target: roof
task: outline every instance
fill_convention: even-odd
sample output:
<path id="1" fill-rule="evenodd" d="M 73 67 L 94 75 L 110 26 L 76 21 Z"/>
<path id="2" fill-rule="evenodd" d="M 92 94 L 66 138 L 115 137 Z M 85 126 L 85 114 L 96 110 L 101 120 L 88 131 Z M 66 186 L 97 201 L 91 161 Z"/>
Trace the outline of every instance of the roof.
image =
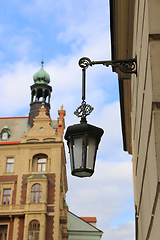
<path id="1" fill-rule="evenodd" d="M 33 75 L 34 83 L 37 83 L 35 84 L 40 83 L 49 84 L 50 82 L 50 76 L 43 68 L 43 62 L 42 60 L 42 65 L 40 70 L 36 73 Z"/>
<path id="2" fill-rule="evenodd" d="M 73 213 L 69 211 L 68 212 L 68 232 L 73 232 L 71 233 L 76 232 L 76 233 L 78 232 L 82 232 L 80 233 L 84 232 L 84 234 L 88 232 L 93 233 L 94 236 L 94 232 L 97 236 L 97 232 L 99 236 L 102 236 L 103 232 L 89 223 L 83 219 L 77 216 Z M 94 219 L 96 219 L 95 217 Z"/>
<path id="3" fill-rule="evenodd" d="M 29 129 L 31 128 L 29 124 L 28 123 L 28 117 L 2 117 L 4 118 L 0 118 L 0 134 L 6 125 L 7 125 L 9 129 L 10 133 L 10 135 L 9 139 L 5 140 L 5 141 L 0 138 L 0 144 L 16 144 L 20 142 L 21 141 L 21 137 L 22 135 L 26 135 Z M 56 131 L 58 128 L 58 123 L 55 119 L 55 121 L 51 121 L 51 127 L 55 129 Z"/>
<path id="4" fill-rule="evenodd" d="M 21 140 L 21 136 L 27 133 L 30 128 L 29 124 L 28 123 L 28 117 L 12 117 L 8 118 L 0 118 L 0 132 L 1 132 L 3 128 L 7 123 L 8 129 L 9 127 L 10 133 L 11 135 L 9 139 L 4 141 L 0 138 L 0 143 L 8 142 L 8 143 L 20 141 Z"/>
<path id="5" fill-rule="evenodd" d="M 47 178 L 44 174 L 33 174 L 29 176 L 28 179 L 34 179 Z"/>
<path id="6" fill-rule="evenodd" d="M 132 43 L 133 39 L 133 32 L 135 1 L 133 0 L 128 1 L 128 0 L 121 1 L 117 0 L 110 0 L 110 20 L 111 42 L 111 50 L 112 60 L 130 59 L 135 57 L 133 51 L 133 47 Z M 131 74 L 121 72 L 116 66 L 111 69 L 118 74 L 119 86 L 120 104 L 121 116 L 121 120 L 123 140 L 123 145 L 124 151 L 128 151 L 128 153 L 132 154 L 131 139 L 131 96 Z"/>
<path id="7" fill-rule="evenodd" d="M 97 221 L 96 217 L 79 217 L 82 219 L 87 222 L 91 222 L 96 223 Z"/>

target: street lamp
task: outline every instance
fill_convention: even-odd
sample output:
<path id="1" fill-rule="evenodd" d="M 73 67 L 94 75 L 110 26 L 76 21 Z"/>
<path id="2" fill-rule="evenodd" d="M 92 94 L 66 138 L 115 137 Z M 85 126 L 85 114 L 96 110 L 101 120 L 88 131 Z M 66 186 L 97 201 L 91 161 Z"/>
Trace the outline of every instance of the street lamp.
<path id="1" fill-rule="evenodd" d="M 108 67 L 110 64 L 114 67 L 118 67 L 122 72 L 129 73 L 133 73 L 137 75 L 137 62 L 136 58 L 127 60 L 105 61 L 91 61 L 88 57 L 84 57 L 79 60 L 79 65 L 82 69 L 82 102 L 80 106 L 76 110 L 74 113 L 77 117 L 81 117 L 80 124 L 76 124 L 68 127 L 66 131 L 65 138 L 67 140 L 67 144 L 69 149 L 71 166 L 71 171 L 72 175 L 79 177 L 91 177 L 94 172 L 96 157 L 97 152 L 99 143 L 104 132 L 101 128 L 88 124 L 86 118 L 93 110 L 94 108 L 86 103 L 85 98 L 85 83 L 86 79 L 85 77 L 86 73 L 86 69 L 90 66 L 97 64 L 102 64 Z"/>

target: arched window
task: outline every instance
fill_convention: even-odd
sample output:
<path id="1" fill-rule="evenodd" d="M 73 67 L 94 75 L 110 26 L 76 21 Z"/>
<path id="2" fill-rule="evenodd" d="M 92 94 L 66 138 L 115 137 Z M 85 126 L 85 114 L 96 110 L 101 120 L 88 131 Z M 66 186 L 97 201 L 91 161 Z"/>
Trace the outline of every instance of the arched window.
<path id="1" fill-rule="evenodd" d="M 31 189 L 31 203 L 41 203 L 42 190 L 42 186 L 39 184 L 34 184 Z"/>
<path id="2" fill-rule="evenodd" d="M 5 125 L 0 133 L 0 137 L 2 141 L 5 141 L 9 139 L 11 135 L 11 133 L 9 127 L 6 125 Z"/>
<path id="3" fill-rule="evenodd" d="M 29 225 L 28 236 L 28 240 L 39 240 L 40 225 L 39 221 L 35 220 L 34 220 L 32 221 L 31 221 Z"/>
<path id="4" fill-rule="evenodd" d="M 36 171 L 40 172 L 44 172 L 47 171 L 47 166 L 48 156 L 45 154 L 37 154 L 33 156 L 32 163 L 32 172 L 38 172 Z M 41 126 L 40 131 L 43 131 L 43 129 Z"/>

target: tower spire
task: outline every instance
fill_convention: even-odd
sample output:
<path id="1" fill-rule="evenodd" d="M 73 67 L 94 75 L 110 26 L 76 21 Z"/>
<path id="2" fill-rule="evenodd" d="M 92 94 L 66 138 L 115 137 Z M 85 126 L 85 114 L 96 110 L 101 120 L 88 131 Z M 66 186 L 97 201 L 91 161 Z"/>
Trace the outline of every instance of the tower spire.
<path id="1" fill-rule="evenodd" d="M 42 63 L 41 68 L 38 72 L 33 75 L 34 84 L 30 87 L 31 89 L 31 98 L 30 109 L 29 118 L 28 122 L 31 127 L 33 126 L 33 118 L 35 118 L 39 113 L 39 109 L 42 105 L 43 102 L 44 106 L 47 110 L 46 114 L 49 116 L 50 116 L 50 100 L 52 89 L 52 87 L 48 85 L 50 82 L 50 77 L 48 73 L 44 70 L 43 66 L 44 62 L 42 58 L 41 65 Z"/>

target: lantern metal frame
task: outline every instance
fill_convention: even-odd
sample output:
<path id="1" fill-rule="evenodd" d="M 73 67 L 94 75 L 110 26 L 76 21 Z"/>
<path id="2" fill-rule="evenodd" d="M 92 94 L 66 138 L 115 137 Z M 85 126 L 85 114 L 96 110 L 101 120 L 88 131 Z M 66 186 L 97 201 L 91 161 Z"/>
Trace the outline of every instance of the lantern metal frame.
<path id="1" fill-rule="evenodd" d="M 90 66 L 97 64 L 102 64 L 107 67 L 109 66 L 118 67 L 120 71 L 125 72 L 123 73 L 137 74 L 137 56 L 133 59 L 126 60 L 106 61 L 91 61 L 88 57 L 84 57 L 79 60 L 79 65 L 82 69 L 82 104 L 78 107 L 74 113 L 77 117 L 81 117 L 80 124 L 76 124 L 68 127 L 65 136 L 69 148 L 71 164 L 71 171 L 72 175 L 79 177 L 89 177 L 93 175 L 94 171 L 95 163 L 96 159 L 96 155 L 98 148 L 99 143 L 104 132 L 104 130 L 95 126 L 88 124 L 86 118 L 94 109 L 91 105 L 87 104 L 85 100 L 85 96 L 86 74 L 86 69 Z M 75 147 L 81 145 L 80 156 L 79 156 L 75 156 L 76 152 Z M 81 144 L 75 144 L 76 139 L 80 139 Z M 91 154 L 90 148 L 95 151 Z M 92 145 L 88 143 L 92 141 Z M 79 157 L 83 158 L 79 161 Z M 76 157 L 78 158 L 76 163 Z M 90 160 L 90 166 L 88 165 Z M 95 142 L 93 143 L 93 138 Z"/>
<path id="2" fill-rule="evenodd" d="M 93 175 L 95 165 L 96 155 L 101 137 L 103 134 L 103 129 L 97 127 L 86 123 L 87 122 L 81 122 L 80 124 L 76 124 L 68 127 L 65 136 L 66 141 L 67 139 L 68 148 L 69 148 L 71 164 L 71 171 L 72 175 L 80 177 L 89 177 Z M 76 158 L 75 153 L 76 143 L 74 146 L 74 141 L 77 139 L 81 139 L 82 143 L 81 155 L 82 159 L 76 164 Z M 89 143 L 93 138 L 94 144 L 94 149 L 93 147 L 94 152 L 92 153 L 90 158 L 88 151 L 89 151 Z M 92 159 L 91 161 L 88 159 Z"/>

